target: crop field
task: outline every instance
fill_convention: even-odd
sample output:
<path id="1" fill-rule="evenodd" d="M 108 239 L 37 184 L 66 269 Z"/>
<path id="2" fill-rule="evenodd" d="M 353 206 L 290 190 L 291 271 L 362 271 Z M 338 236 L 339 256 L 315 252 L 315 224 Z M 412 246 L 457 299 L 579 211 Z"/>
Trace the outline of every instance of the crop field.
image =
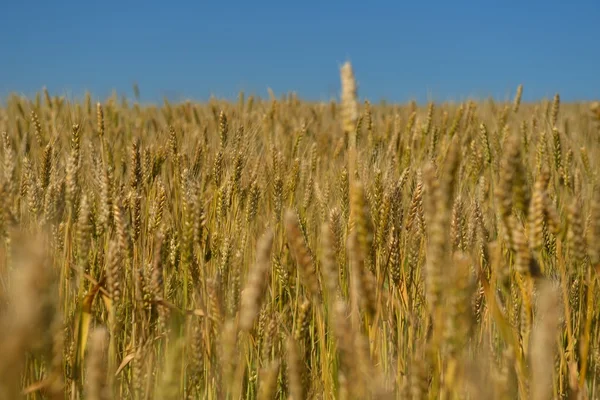
<path id="1" fill-rule="evenodd" d="M 290 95 L 260 99 L 240 93 L 238 101 L 186 102 L 147 107 L 114 95 L 97 103 L 90 94 L 77 103 L 43 90 L 32 98 L 9 96 L 0 112 L 0 399 L 296 399 L 600 399 L 600 106 L 587 103 L 561 103 L 559 95 L 534 103 L 520 102 L 525 85 L 515 88 L 514 99 L 399 105 L 361 101 L 350 63 L 340 68 L 341 100 L 314 104 Z"/>

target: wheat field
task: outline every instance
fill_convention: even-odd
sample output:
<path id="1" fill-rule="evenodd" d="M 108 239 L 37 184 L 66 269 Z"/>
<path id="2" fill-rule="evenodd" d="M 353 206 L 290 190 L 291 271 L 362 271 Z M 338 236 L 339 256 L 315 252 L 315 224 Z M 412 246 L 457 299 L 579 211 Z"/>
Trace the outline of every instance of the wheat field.
<path id="1" fill-rule="evenodd" d="M 0 399 L 501 399 L 600 399 L 600 183 L 600 107 L 585 103 L 561 104 L 560 97 L 521 105 L 522 86 L 516 88 L 514 100 L 394 105 L 358 101 L 358 90 L 350 63 L 339 70 L 343 90 L 339 102 L 309 103 L 290 95 L 268 99 L 240 96 L 237 102 L 218 101 L 142 106 L 115 95 L 97 104 L 90 95 L 75 104 L 44 90 L 31 99 L 11 95 L 0 112 Z"/>

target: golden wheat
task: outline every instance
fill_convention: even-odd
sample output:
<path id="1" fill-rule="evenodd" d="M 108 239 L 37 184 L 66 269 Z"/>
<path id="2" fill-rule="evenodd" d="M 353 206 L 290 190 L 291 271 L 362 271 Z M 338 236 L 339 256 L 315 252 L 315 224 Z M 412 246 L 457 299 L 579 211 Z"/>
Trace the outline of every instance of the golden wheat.
<path id="1" fill-rule="evenodd" d="M 341 103 L 305 103 L 293 95 L 264 100 L 241 93 L 237 102 L 220 101 L 143 106 L 112 97 L 94 104 L 90 93 L 80 105 L 43 91 L 36 101 L 11 95 L 0 112 L 0 145 L 0 399 L 64 399 L 200 399 L 527 398 L 598 398 L 600 394 L 600 289 L 596 282 L 600 266 L 600 195 L 597 166 L 600 161 L 599 106 L 564 103 L 558 94 L 550 101 L 523 103 L 521 85 L 512 101 L 386 105 L 359 100 L 354 70 L 348 62 L 341 67 Z"/>

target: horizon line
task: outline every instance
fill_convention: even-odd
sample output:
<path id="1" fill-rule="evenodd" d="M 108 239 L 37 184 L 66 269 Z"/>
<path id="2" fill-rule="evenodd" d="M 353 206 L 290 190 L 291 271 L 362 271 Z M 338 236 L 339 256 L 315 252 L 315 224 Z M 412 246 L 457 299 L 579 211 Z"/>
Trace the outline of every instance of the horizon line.
<path id="1" fill-rule="evenodd" d="M 326 99 L 324 97 L 317 99 L 311 96 L 298 95 L 297 91 L 291 90 L 276 95 L 269 86 L 264 91 L 268 92 L 266 96 L 252 91 L 239 90 L 234 96 L 224 96 L 213 93 L 199 98 L 194 96 L 172 95 L 163 95 L 159 99 L 145 100 L 135 93 L 137 89 L 124 90 L 110 89 L 110 95 L 99 96 L 89 89 L 80 91 L 80 94 L 73 95 L 72 91 L 67 89 L 61 90 L 62 94 L 54 93 L 48 90 L 49 96 L 66 99 L 71 103 L 78 103 L 84 101 L 88 95 L 92 98 L 92 102 L 104 103 L 111 99 L 115 99 L 120 102 L 125 101 L 132 106 L 136 104 L 144 107 L 161 106 L 167 104 L 184 104 L 188 103 L 203 104 L 209 104 L 214 101 L 223 102 L 238 102 L 242 94 L 246 102 L 251 97 L 256 101 L 262 102 L 275 100 L 280 101 L 292 96 L 296 97 L 300 102 L 320 104 L 339 103 L 341 99 L 339 93 Z M 367 101 L 373 105 L 405 105 L 415 103 L 419 105 L 426 105 L 431 103 L 444 104 L 459 104 L 471 101 L 480 102 L 492 101 L 500 104 L 513 102 L 516 92 L 516 87 L 514 95 L 508 96 L 481 95 L 437 96 L 427 93 L 427 100 L 419 99 L 420 96 L 409 96 L 404 100 L 390 100 L 384 96 L 374 99 L 367 96 L 362 96 L 358 93 L 359 100 L 362 105 Z M 13 90 L 0 95 L 0 106 L 6 106 L 9 100 L 14 97 L 34 101 L 37 96 L 43 96 L 48 87 L 42 85 L 40 89 L 30 94 Z M 578 104 L 593 103 L 600 100 L 583 98 L 577 99 L 563 99 L 559 92 L 555 92 L 560 96 L 561 104 Z M 521 104 L 535 104 L 546 101 L 552 101 L 553 96 L 538 96 L 534 99 L 521 99 Z M 436 97 L 445 97 L 437 100 Z"/>

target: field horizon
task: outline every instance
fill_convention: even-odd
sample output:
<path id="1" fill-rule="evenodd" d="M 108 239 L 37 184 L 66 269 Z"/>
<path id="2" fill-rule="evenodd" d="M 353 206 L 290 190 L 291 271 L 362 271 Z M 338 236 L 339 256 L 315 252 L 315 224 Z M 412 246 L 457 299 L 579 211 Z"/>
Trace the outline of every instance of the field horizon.
<path id="1" fill-rule="evenodd" d="M 235 103 L 239 101 L 240 96 L 247 98 L 252 97 L 255 101 L 264 102 L 276 100 L 281 101 L 293 97 L 302 103 L 311 104 L 326 104 L 340 101 L 339 94 L 339 88 L 336 88 L 336 95 L 327 97 L 322 96 L 318 99 L 298 95 L 296 91 L 289 91 L 276 94 L 268 87 L 264 90 L 262 96 L 254 91 L 240 90 L 229 96 L 221 96 L 213 94 L 209 94 L 203 97 L 165 96 L 151 100 L 145 100 L 135 94 L 136 90 L 143 90 L 134 85 L 132 90 L 117 91 L 113 89 L 110 93 L 99 97 L 96 92 L 87 90 L 76 95 L 61 93 L 61 91 L 48 91 L 45 86 L 32 93 L 26 94 L 15 91 L 10 92 L 0 97 L 0 105 L 4 107 L 12 100 L 21 99 L 25 101 L 31 101 L 46 91 L 53 97 L 57 97 L 74 104 L 85 102 L 88 96 L 93 103 L 104 103 L 110 100 L 122 102 L 126 100 L 129 105 L 137 104 L 142 107 L 160 107 L 168 103 L 172 105 L 191 103 L 198 105 L 207 105 L 212 102 Z M 481 104 L 491 102 L 499 104 L 512 103 L 518 86 L 503 96 L 483 95 L 446 96 L 442 100 L 428 97 L 424 99 L 413 96 L 401 101 L 393 101 L 381 96 L 372 98 L 361 96 L 356 99 L 363 105 L 366 100 L 374 106 L 407 106 L 413 103 L 420 107 L 424 107 L 431 103 L 441 106 L 473 102 Z M 563 105 L 592 104 L 600 101 L 600 97 L 591 99 L 577 98 L 567 100 L 560 98 Z M 521 104 L 525 106 L 551 101 L 556 93 L 546 96 L 540 96 L 534 99 L 521 100 Z M 527 85 L 522 83 L 523 91 L 527 94 Z"/>

